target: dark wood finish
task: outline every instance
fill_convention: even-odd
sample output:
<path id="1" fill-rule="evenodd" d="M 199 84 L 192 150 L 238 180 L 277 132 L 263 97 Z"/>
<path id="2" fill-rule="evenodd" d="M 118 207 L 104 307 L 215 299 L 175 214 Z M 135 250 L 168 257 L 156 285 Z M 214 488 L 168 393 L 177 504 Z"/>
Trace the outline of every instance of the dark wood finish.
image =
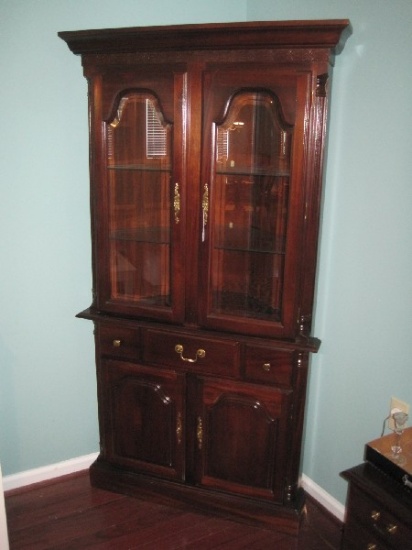
<path id="1" fill-rule="evenodd" d="M 412 550 L 412 492 L 375 466 L 367 462 L 342 473 L 342 475 L 349 483 L 343 542 L 342 549 L 353 550 L 361 549 L 376 550 L 392 549 L 397 550 Z"/>
<path id="2" fill-rule="evenodd" d="M 145 549 L 162 550 L 182 549 L 213 550 L 220 548 L 239 550 L 243 548 L 259 550 L 271 548 L 286 550 L 339 550 L 342 525 L 308 496 L 299 537 L 231 521 L 227 518 L 215 518 L 211 509 L 208 513 L 202 513 L 192 507 L 178 506 L 167 506 L 152 499 L 134 498 L 91 487 L 87 473 L 83 472 L 6 493 L 6 506 L 11 550 L 55 550 L 91 548 L 95 549 L 112 548 L 119 550 Z"/>
<path id="3" fill-rule="evenodd" d="M 71 31 L 60 32 L 59 36 L 68 43 L 71 50 L 76 54 L 97 53 L 101 52 L 160 51 L 167 49 L 180 51 L 193 50 L 259 48 L 265 47 L 276 48 L 327 48 L 339 53 L 351 31 L 348 20 L 313 20 L 309 21 L 250 22 L 217 24 L 163 26 L 97 30 Z"/>
<path id="4" fill-rule="evenodd" d="M 341 48 L 351 26 L 345 21 L 329 21 L 195 25 L 59 33 L 73 51 L 82 55 L 83 71 L 89 82 L 94 296 L 91 308 L 78 316 L 95 321 L 101 453 L 91 470 L 91 481 L 97 486 L 138 496 L 154 494 L 168 502 L 179 500 L 245 521 L 296 534 L 300 526 L 304 504 L 303 492 L 298 487 L 300 456 L 309 354 L 319 348 L 319 341 L 310 335 L 313 300 L 327 106 L 327 83 L 334 56 Z M 154 126 L 158 150 L 148 148 Z"/>

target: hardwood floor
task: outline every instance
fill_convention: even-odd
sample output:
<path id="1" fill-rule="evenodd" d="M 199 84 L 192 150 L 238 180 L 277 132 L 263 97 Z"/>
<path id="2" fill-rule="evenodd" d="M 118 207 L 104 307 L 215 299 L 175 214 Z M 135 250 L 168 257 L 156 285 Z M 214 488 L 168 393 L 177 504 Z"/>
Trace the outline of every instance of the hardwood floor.
<path id="1" fill-rule="evenodd" d="M 305 516 L 300 534 L 298 538 L 212 516 L 193 510 L 167 506 L 90 487 L 87 471 L 80 473 L 6 493 L 6 508 L 8 519 L 10 550 L 80 550 L 84 549 L 143 550 L 211 550 L 219 549 L 236 550 L 240 549 L 257 550 L 269 549 L 284 550 L 339 550 L 342 525 L 308 497 Z"/>

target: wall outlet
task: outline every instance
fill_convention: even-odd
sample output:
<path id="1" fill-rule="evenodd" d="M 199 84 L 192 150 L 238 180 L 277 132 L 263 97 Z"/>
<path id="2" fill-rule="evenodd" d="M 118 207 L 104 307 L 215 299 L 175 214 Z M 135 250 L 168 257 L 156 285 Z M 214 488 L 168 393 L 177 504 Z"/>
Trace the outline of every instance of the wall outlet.
<path id="1" fill-rule="evenodd" d="M 399 412 L 403 412 L 409 415 L 410 405 L 399 399 L 395 397 L 391 397 L 390 406 L 390 417 L 388 421 L 388 428 L 392 430 L 394 430 L 395 429 L 393 417 L 392 417 L 394 413 Z"/>

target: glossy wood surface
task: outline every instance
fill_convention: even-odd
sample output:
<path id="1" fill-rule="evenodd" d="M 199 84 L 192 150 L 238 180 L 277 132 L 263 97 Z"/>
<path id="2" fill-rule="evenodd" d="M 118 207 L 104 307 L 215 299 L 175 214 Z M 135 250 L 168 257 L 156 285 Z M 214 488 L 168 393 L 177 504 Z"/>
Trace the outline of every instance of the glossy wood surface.
<path id="1" fill-rule="evenodd" d="M 403 485 L 373 465 L 367 462 L 342 473 L 342 475 L 349 483 L 343 543 L 343 549 L 348 550 L 354 550 L 366 548 L 370 550 L 412 550 L 412 492 Z"/>
<path id="2" fill-rule="evenodd" d="M 199 25 L 59 33 L 75 53 L 80 53 L 89 86 L 94 294 L 91 308 L 78 316 L 95 321 L 97 376 L 101 453 L 91 469 L 91 481 L 96 486 L 137 496 L 154 494 L 170 502 L 182 502 L 291 534 L 298 534 L 304 508 L 304 495 L 298 484 L 309 353 L 317 350 L 320 342 L 311 336 L 311 328 L 326 125 L 327 91 L 330 67 L 350 28 L 347 20 L 316 22 L 250 23 Z"/>
<path id="3" fill-rule="evenodd" d="M 142 550 L 175 550 L 192 549 L 201 550 L 230 549 L 264 550 L 270 548 L 281 550 L 338 550 L 340 546 L 341 525 L 309 498 L 299 537 L 292 536 L 231 521 L 226 518 L 216 518 L 211 511 L 205 513 L 179 506 L 166 506 L 155 501 L 129 497 L 95 488 L 90 486 L 88 476 L 86 472 L 63 478 L 16 491 L 6 496 L 10 545 L 11 550 L 69 550 L 91 549 Z"/>
<path id="4" fill-rule="evenodd" d="M 149 51 L 168 49 L 172 50 L 212 49 L 230 49 L 270 47 L 275 48 L 289 47 L 316 48 L 327 48 L 339 53 L 351 31 L 349 20 L 334 20 L 288 21 L 271 21 L 192 25 L 179 25 L 164 27 L 136 27 L 132 28 L 73 31 L 60 32 L 59 36 L 68 43 L 71 50 L 77 54 L 97 53 L 102 51 L 111 52 Z"/>

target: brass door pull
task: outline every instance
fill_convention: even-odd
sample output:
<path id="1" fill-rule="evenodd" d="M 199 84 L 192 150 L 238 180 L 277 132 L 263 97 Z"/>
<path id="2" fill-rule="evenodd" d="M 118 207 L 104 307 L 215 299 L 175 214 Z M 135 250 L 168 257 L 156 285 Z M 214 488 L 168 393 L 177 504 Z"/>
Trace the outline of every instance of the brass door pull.
<path id="1" fill-rule="evenodd" d="M 206 241 L 205 240 L 205 232 L 208 219 L 209 205 L 209 193 L 208 186 L 207 182 L 204 186 L 204 191 L 202 199 L 202 242 Z"/>
<path id="2" fill-rule="evenodd" d="M 199 416 L 197 419 L 197 433 L 198 449 L 201 450 L 203 445 L 203 425 L 202 418 Z"/>
<path id="3" fill-rule="evenodd" d="M 184 357 L 183 354 L 184 349 L 182 345 L 178 343 L 175 347 L 175 351 L 179 354 L 181 359 L 186 362 L 194 363 L 197 362 L 198 358 L 202 359 L 204 358 L 206 354 L 205 350 L 199 348 L 196 352 L 196 357 L 193 359 Z"/>
<path id="4" fill-rule="evenodd" d="M 179 188 L 179 183 L 175 183 L 174 194 L 174 204 L 173 202 L 174 207 L 174 211 L 175 223 L 178 224 L 180 220 L 180 214 L 181 204 Z"/>
<path id="5" fill-rule="evenodd" d="M 120 339 L 114 339 L 112 342 L 113 347 L 120 347 L 122 342 L 121 341 Z"/>

